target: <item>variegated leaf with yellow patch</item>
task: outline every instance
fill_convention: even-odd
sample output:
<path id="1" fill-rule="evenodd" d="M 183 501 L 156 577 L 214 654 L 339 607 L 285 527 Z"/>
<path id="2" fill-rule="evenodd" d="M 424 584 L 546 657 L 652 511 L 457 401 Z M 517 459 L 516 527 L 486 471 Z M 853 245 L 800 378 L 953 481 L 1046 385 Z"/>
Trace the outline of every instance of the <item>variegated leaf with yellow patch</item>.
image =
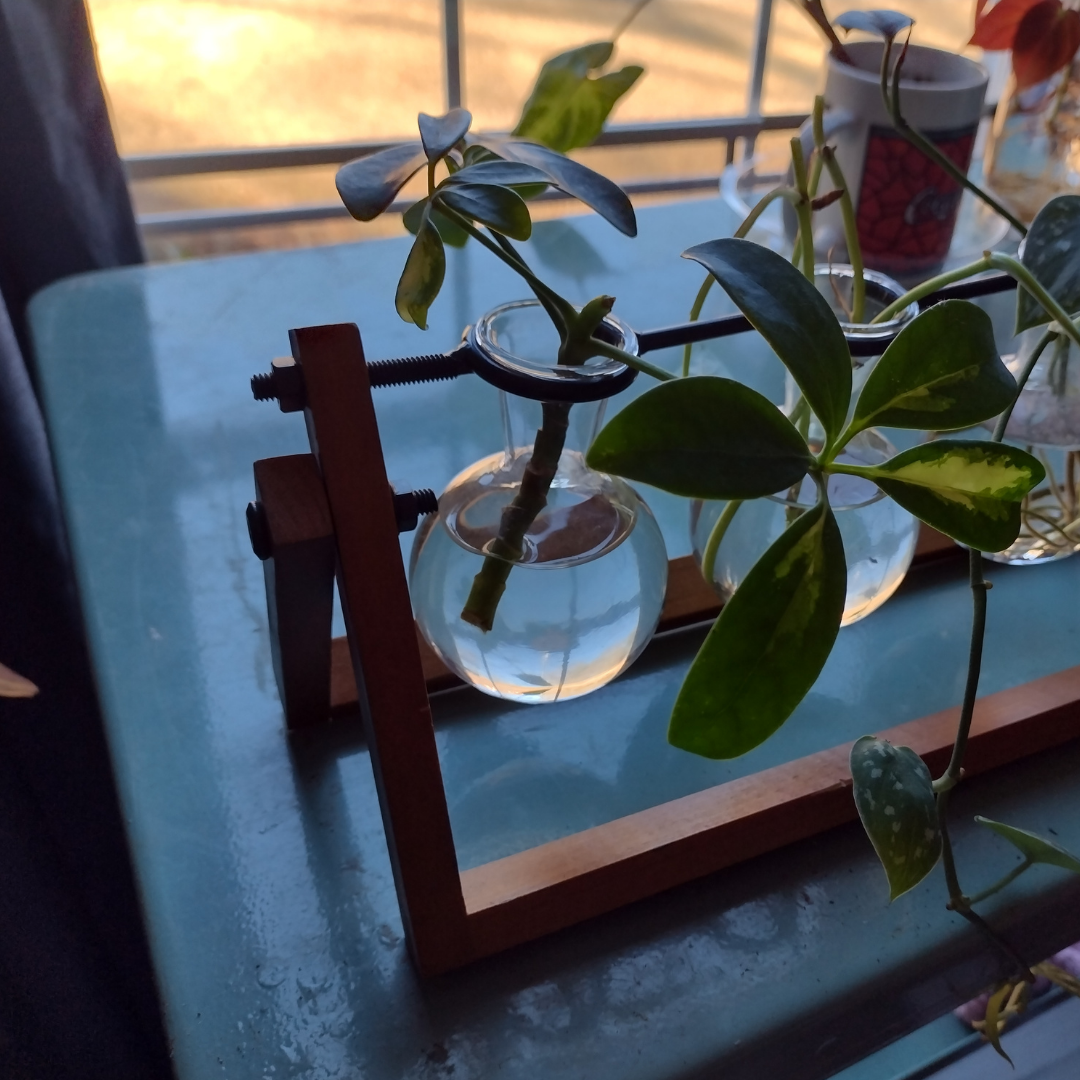
<path id="1" fill-rule="evenodd" d="M 667 738 L 672 745 L 709 758 L 724 759 L 740 756 L 763 742 L 780 727 L 811 688 L 830 653 L 838 631 L 846 597 L 847 571 L 840 531 L 828 503 L 823 502 L 796 519 L 759 559 L 721 612 L 684 680 L 673 710 Z"/>
<path id="2" fill-rule="evenodd" d="M 940 440 L 913 447 L 875 467 L 847 466 L 843 469 L 871 479 L 888 495 L 921 520 L 964 545 L 984 551 L 999 551 L 1011 545 L 1020 531 L 1020 502 L 1046 475 L 1043 467 L 1036 458 L 1019 448 L 986 441 L 966 440 Z"/>

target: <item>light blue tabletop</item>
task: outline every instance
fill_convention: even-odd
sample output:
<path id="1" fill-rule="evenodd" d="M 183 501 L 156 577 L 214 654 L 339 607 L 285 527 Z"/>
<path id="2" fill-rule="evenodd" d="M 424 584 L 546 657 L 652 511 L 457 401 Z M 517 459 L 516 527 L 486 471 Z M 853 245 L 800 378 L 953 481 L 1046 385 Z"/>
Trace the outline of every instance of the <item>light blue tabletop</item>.
<path id="1" fill-rule="evenodd" d="M 370 359 L 447 349 L 478 314 L 523 290 L 476 245 L 451 255 L 447 282 L 426 336 L 396 318 L 391 300 L 407 241 L 390 241 L 119 270 L 69 279 L 42 292 L 31 306 L 37 358 L 105 714 L 180 1078 L 421 1080 L 750 1077 L 777 1070 L 797 1080 L 824 1077 L 965 1000 L 996 975 L 995 961 L 962 921 L 944 911 L 941 876 L 890 906 L 881 870 L 857 827 L 844 828 L 426 984 L 417 978 L 406 955 L 367 752 L 357 722 L 286 739 L 272 673 L 261 567 L 250 551 L 244 521 L 255 459 L 307 450 L 301 418 L 252 401 L 247 379 L 287 350 L 289 327 L 357 321 Z M 594 696 L 552 707 L 509 707 L 466 690 L 435 698 L 438 735 L 459 859 L 464 867 L 957 703 L 961 690 L 971 609 L 962 572 L 921 570 L 882 611 L 845 632 L 817 686 L 782 734 L 739 762 L 711 763 L 670 749 L 662 737 L 671 701 L 701 632 L 692 630 L 655 644 L 628 675 Z M 690 244 L 731 232 L 734 223 L 718 199 L 645 209 L 638 240 L 623 239 L 591 215 L 539 225 L 528 255 L 559 290 L 577 300 L 605 291 L 618 296 L 617 311 L 640 330 L 683 320 L 701 274 L 678 255 Z M 494 392 L 470 376 L 451 383 L 378 391 L 376 402 L 392 482 L 434 488 L 500 444 Z M 993 572 L 984 693 L 1068 667 L 1080 660 L 1080 562 Z M 1080 850 L 1079 744 L 970 782 L 955 798 L 961 871 L 974 890 L 1013 865 L 1009 849 L 970 821 L 974 811 L 1056 835 Z M 1035 960 L 1080 937 L 1080 885 L 1056 869 L 1033 869 L 990 914 Z M 780 367 L 755 335 L 700 347 L 702 363 L 780 393 Z M 688 552 L 686 504 L 649 492 L 673 557 Z M 1000 299 L 994 315 L 1005 328 L 1008 301 Z"/>

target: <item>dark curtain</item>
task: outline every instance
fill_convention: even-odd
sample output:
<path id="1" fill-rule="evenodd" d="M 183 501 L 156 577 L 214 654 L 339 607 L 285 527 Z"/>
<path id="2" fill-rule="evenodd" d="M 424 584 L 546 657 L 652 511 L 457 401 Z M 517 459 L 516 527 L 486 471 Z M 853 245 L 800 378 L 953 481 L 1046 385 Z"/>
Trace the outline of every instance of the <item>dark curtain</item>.
<path id="1" fill-rule="evenodd" d="M 69 562 L 43 422 L 36 395 L 24 307 L 35 291 L 69 274 L 142 261 L 141 249 L 98 75 L 83 0 L 0 0 L 0 437 L 0 659 L 42 688 L 36 699 L 0 701 L 0 1075 L 7 1080 L 138 1080 L 171 1076 L 165 1036 Z"/>

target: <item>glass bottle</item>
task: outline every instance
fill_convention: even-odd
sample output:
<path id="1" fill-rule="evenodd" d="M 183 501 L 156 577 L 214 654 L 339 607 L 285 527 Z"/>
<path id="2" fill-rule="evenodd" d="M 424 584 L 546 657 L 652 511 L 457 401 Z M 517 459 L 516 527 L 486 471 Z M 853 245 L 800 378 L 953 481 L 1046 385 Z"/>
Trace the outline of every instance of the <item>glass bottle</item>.
<path id="1" fill-rule="evenodd" d="M 919 527 L 913 516 L 886 497 L 870 480 L 836 473 L 829 479 L 829 496 L 843 540 L 848 569 L 848 589 L 842 625 L 854 623 L 880 607 L 899 587 L 912 560 Z M 713 552 L 709 540 L 727 503 L 722 501 L 693 501 L 690 508 L 690 528 L 693 554 L 709 584 L 726 601 L 766 549 L 793 520 L 816 503 L 816 487 L 808 477 L 798 489 L 741 504 Z M 918 314 L 918 304 L 912 303 L 887 322 L 871 325 L 868 321 L 905 292 L 901 285 L 880 272 L 866 271 L 864 323 L 851 323 L 854 272 L 848 264 L 816 265 L 814 283 L 835 312 L 853 356 L 853 404 L 881 352 L 904 325 Z M 876 465 L 896 454 L 896 448 L 879 432 L 871 428 L 855 437 L 838 459 L 841 463 Z M 816 418 L 806 410 L 798 386 L 787 375 L 783 411 L 793 419 L 816 452 L 824 437 Z"/>
<path id="2" fill-rule="evenodd" d="M 454 478 L 439 500 L 439 513 L 424 520 L 415 537 L 410 565 L 410 585 L 417 622 L 423 636 L 447 666 L 469 684 L 494 696 L 528 704 L 572 699 L 605 685 L 628 667 L 648 642 L 659 620 L 666 588 L 667 556 L 660 530 L 649 508 L 625 481 L 588 468 L 584 455 L 600 427 L 607 398 L 630 384 L 635 373 L 621 363 L 597 356 L 578 368 L 557 364 L 558 336 L 546 313 L 535 300 L 503 304 L 478 321 L 470 336 L 479 374 L 499 387 L 506 449 L 480 460 Z M 612 315 L 601 328 L 611 342 L 631 353 L 637 350 L 632 330 Z M 530 493 L 543 486 L 543 461 L 558 459 L 546 496 L 536 501 Z M 512 522 L 529 521 L 522 534 Z"/>
<path id="3" fill-rule="evenodd" d="M 1070 66 L 1050 79 L 1021 91 L 1016 91 L 1015 78 L 1011 77 L 998 105 L 984 156 L 984 170 L 987 183 L 1023 221 L 1029 222 L 1051 198 L 1064 193 L 1080 193 L 1080 62 L 1074 61 Z"/>
<path id="4" fill-rule="evenodd" d="M 1013 545 L 1001 552 L 986 554 L 993 561 L 1016 565 L 1029 565 L 1064 558 L 1080 551 L 1080 350 L 1064 335 L 1058 336 L 1042 353 L 1016 403 L 1005 434 L 1005 441 L 1023 447 L 1040 459 L 1047 473 L 1043 483 L 1026 497 L 1021 505 L 1021 532 Z M 1006 359 L 1006 364 L 1015 376 L 1025 367 L 1046 327 L 1035 327 L 1022 334 L 1016 356 Z"/>
<path id="5" fill-rule="evenodd" d="M 917 521 L 868 480 L 844 473 L 829 476 L 828 495 L 842 537 L 848 571 L 847 595 L 841 625 L 847 626 L 865 617 L 885 603 L 901 584 L 913 557 L 917 534 Z M 691 503 L 691 534 L 694 556 L 710 584 L 723 600 L 730 598 L 756 561 L 796 518 L 816 504 L 816 484 L 807 476 L 796 490 L 742 503 L 731 519 L 714 555 L 708 553 L 710 535 L 727 503 L 718 501 Z M 876 465 L 897 453 L 894 447 L 872 428 L 857 435 L 836 460 L 849 464 Z M 711 560 L 712 573 L 705 572 Z"/>

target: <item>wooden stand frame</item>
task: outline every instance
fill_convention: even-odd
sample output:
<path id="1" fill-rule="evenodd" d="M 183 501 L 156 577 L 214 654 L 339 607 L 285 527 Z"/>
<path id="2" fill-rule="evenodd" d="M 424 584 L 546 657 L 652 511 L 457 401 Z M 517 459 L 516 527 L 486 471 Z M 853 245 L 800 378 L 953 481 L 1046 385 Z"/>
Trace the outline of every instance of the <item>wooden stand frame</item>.
<path id="1" fill-rule="evenodd" d="M 427 694 L 457 681 L 417 637 L 361 341 L 355 325 L 343 324 L 294 330 L 289 337 L 306 386 L 305 418 L 313 454 L 257 461 L 254 475 L 273 557 L 264 562 L 275 670 L 290 729 L 310 726 L 359 707 L 369 746 L 405 931 L 417 966 L 426 976 L 442 973 L 855 819 L 847 762 L 849 743 L 622 818 L 464 872 L 459 872 Z M 1080 736 L 1080 671 L 1078 667 L 984 698 L 978 703 L 966 763 L 967 773 L 981 772 Z M 672 561 L 661 630 L 713 617 L 720 605 L 689 559 Z M 959 711 L 952 708 L 883 732 L 885 738 L 914 747 L 935 771 L 946 765 Z M 334 565 L 348 637 L 330 642 Z M 936 534 L 922 535 L 920 558 L 940 557 L 952 544 Z"/>

